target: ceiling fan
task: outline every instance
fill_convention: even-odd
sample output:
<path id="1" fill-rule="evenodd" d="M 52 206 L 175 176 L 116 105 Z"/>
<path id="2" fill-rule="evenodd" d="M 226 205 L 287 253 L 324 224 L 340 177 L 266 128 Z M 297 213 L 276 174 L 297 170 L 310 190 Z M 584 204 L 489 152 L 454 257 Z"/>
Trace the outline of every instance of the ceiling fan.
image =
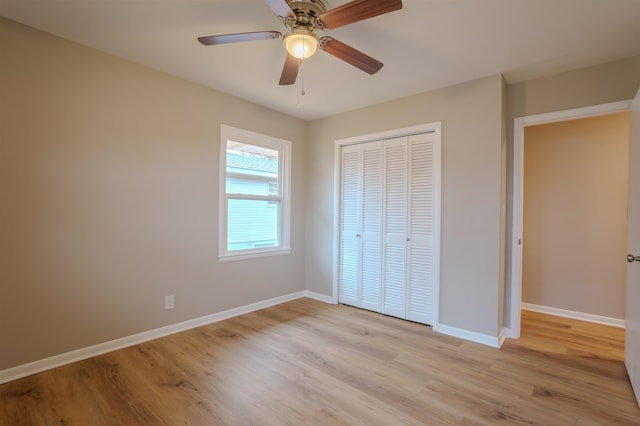
<path id="1" fill-rule="evenodd" d="M 375 59 L 329 36 L 318 38 L 314 31 L 319 30 L 327 31 L 370 18 L 391 12 L 402 8 L 402 0 L 355 0 L 327 11 L 324 2 L 320 0 L 263 0 L 267 5 L 280 19 L 289 30 L 284 35 L 277 31 L 261 31 L 198 37 L 198 41 L 204 45 L 214 45 L 248 41 L 283 38 L 287 54 L 279 83 L 281 85 L 291 85 L 296 81 L 301 61 L 310 57 L 316 52 L 318 48 L 370 74 L 374 74 L 382 68 L 383 64 Z"/>

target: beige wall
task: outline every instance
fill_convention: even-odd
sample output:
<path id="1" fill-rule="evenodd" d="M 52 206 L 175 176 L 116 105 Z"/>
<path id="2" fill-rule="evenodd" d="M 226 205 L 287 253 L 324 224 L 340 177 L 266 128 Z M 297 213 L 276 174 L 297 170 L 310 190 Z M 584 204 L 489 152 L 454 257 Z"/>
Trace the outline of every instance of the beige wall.
<path id="1" fill-rule="evenodd" d="M 513 188 L 512 184 L 513 172 L 513 122 L 515 118 L 533 115 L 633 99 L 640 85 L 640 56 L 630 58 L 583 69 L 576 70 L 530 81 L 509 85 L 507 91 L 507 128 L 508 144 L 507 181 L 506 275 L 505 296 L 505 327 L 510 327 L 511 305 L 511 265 L 512 215 L 513 205 L 512 198 Z"/>
<path id="2" fill-rule="evenodd" d="M 335 140 L 343 138 L 438 121 L 442 121 L 442 197 L 440 319 L 441 324 L 496 337 L 501 329 L 500 318 L 501 294 L 500 269 L 500 229 L 502 118 L 503 79 L 500 75 L 482 79 L 311 122 L 310 143 L 308 150 L 309 184 L 307 203 L 307 253 L 306 282 L 309 290 L 328 295 L 332 292 L 333 251 L 334 169 Z"/>
<path id="3" fill-rule="evenodd" d="M 640 55 L 630 58 L 587 68 L 571 71 L 543 78 L 510 85 L 507 99 L 509 114 L 512 118 L 601 104 L 623 100 L 633 99 L 640 84 Z"/>
<path id="4" fill-rule="evenodd" d="M 0 351 L 0 370 L 79 348 L 282 295 L 304 289 L 306 123 L 211 90 L 0 18 Z M 217 263 L 218 187 L 218 148 L 221 122 L 293 141 L 292 202 L 292 255 L 235 262 Z M 175 294 L 175 310 L 164 311 L 163 302 L 166 294 Z"/>
<path id="5" fill-rule="evenodd" d="M 625 319 L 626 252 L 629 122 L 629 113 L 625 113 L 526 127 L 524 142 L 524 231 L 522 293 L 522 302 L 621 319 Z"/>

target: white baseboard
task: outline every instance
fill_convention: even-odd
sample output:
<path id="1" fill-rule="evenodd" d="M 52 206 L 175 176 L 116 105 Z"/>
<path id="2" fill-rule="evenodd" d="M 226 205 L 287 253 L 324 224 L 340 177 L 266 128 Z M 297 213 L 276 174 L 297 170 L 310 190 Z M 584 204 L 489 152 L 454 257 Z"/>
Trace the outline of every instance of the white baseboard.
<path id="1" fill-rule="evenodd" d="M 329 296 L 314 292 L 306 290 L 304 293 L 305 297 L 320 301 L 325 303 L 332 304 L 337 304 L 337 299 L 332 296 Z"/>
<path id="2" fill-rule="evenodd" d="M 574 319 L 601 324 L 622 328 L 625 328 L 625 321 L 626 320 L 592 314 L 573 311 L 527 303 L 521 303 L 521 309 L 537 312 Z"/>
<path id="3" fill-rule="evenodd" d="M 151 340 L 234 317 L 304 297 L 310 297 L 305 290 L 265 300 L 236 308 L 159 328 L 87 347 L 39 360 L 0 371 L 0 384 L 8 382 L 68 364 Z"/>
<path id="4" fill-rule="evenodd" d="M 446 325 L 439 324 L 438 331 L 443 334 L 482 344 L 496 348 L 500 348 L 504 340 L 504 334 L 501 330 L 499 337 L 495 337 L 462 329 Z"/>

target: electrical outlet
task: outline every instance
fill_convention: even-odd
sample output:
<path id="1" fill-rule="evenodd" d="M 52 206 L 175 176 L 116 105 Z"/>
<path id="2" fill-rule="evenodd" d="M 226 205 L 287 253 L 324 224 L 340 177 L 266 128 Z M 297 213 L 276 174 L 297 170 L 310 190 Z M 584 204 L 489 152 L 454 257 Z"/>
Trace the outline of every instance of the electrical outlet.
<path id="1" fill-rule="evenodd" d="M 166 296 L 165 297 L 165 310 L 172 309 L 174 308 L 174 296 L 172 295 L 168 295 Z"/>

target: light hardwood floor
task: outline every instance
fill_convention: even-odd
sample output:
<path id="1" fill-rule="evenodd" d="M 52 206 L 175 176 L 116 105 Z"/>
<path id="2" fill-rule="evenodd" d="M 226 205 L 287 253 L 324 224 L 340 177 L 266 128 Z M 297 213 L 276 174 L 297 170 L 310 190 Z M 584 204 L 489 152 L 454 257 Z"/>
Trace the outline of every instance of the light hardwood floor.
<path id="1" fill-rule="evenodd" d="M 428 327 L 345 306 L 326 304 L 308 299 L 302 299 L 106 354 L 9 383 L 0 385 L 0 425 L 452 425 L 640 425 L 640 413 L 623 366 L 623 330 L 524 311 L 522 339 L 508 342 L 499 350 L 435 333 Z"/>

